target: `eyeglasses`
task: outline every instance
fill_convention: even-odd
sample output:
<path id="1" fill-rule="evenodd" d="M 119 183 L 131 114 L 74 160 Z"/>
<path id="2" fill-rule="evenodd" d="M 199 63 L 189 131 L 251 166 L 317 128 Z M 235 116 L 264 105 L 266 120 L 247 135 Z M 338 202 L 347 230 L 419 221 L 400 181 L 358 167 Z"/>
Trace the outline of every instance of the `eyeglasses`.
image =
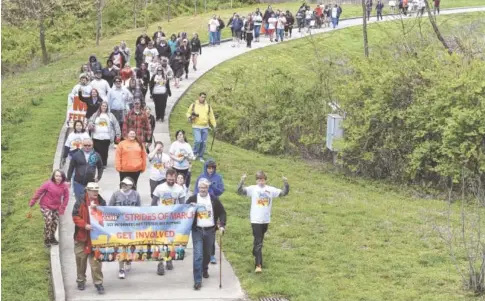
<path id="1" fill-rule="evenodd" d="M 92 147 L 92 144 L 85 144 L 82 146 L 87 147 Z"/>
<path id="2" fill-rule="evenodd" d="M 115 81 L 115 83 L 121 83 L 121 81 Z"/>

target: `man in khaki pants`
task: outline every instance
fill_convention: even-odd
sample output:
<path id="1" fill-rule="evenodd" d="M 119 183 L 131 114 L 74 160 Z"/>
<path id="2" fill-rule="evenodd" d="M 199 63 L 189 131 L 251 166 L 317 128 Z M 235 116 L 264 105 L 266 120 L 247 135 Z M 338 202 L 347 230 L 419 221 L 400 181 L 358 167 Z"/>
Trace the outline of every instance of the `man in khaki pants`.
<path id="1" fill-rule="evenodd" d="M 99 194 L 99 185 L 94 182 L 89 182 L 86 187 L 86 193 L 83 199 L 80 199 L 75 203 L 72 214 L 75 225 L 74 244 L 75 242 L 74 250 L 76 258 L 77 272 L 77 283 L 79 291 L 85 289 L 87 263 L 88 257 L 94 284 L 99 294 L 104 294 L 102 264 L 93 257 L 90 235 L 91 226 L 89 216 L 89 207 L 102 206 L 106 206 L 106 202 Z"/>

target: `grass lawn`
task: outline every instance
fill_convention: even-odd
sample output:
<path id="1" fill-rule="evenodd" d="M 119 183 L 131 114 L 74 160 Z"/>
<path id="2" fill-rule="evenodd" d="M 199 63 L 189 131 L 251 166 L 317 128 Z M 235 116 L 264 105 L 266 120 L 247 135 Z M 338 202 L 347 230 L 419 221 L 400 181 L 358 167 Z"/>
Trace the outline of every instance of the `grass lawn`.
<path id="1" fill-rule="evenodd" d="M 217 159 L 219 172 L 223 174 L 226 187 L 222 200 L 228 213 L 228 224 L 224 242 L 224 249 L 244 288 L 252 299 L 277 295 L 288 297 L 291 301 L 334 300 L 482 300 L 462 290 L 461 279 L 448 255 L 448 250 L 432 227 L 442 224 L 442 213 L 448 207 L 442 200 L 427 200 L 416 198 L 407 190 L 377 182 L 344 177 L 319 163 L 309 163 L 296 158 L 265 156 L 253 151 L 238 148 L 234 144 L 217 140 L 209 156 Z M 263 76 L 284 62 L 286 70 L 294 74 L 303 72 L 311 62 L 314 50 L 307 40 L 301 39 L 253 51 L 222 64 L 202 77 L 186 94 L 174 110 L 170 119 L 171 134 L 181 128 L 191 133 L 190 125 L 186 122 L 185 113 L 200 91 L 207 91 L 209 98 L 222 85 L 228 82 L 231 73 L 245 66 L 254 77 L 239 85 L 239 89 L 255 89 L 265 92 Z M 236 195 L 235 191 L 241 174 L 248 173 L 247 185 L 255 184 L 254 175 L 261 168 L 268 173 L 271 186 L 282 187 L 281 176 L 287 176 L 291 187 L 289 196 L 274 201 L 272 222 L 265 240 L 265 268 L 262 275 L 253 274 L 254 264 L 252 254 L 252 234 L 249 219 L 250 200 Z M 349 57 L 362 56 L 361 28 L 355 27 L 314 37 L 322 53 L 342 53 Z M 370 25 L 369 36 L 370 45 L 391 43 L 400 38 L 399 23 L 384 23 Z M 443 30 L 449 30 L 457 25 L 483 19 L 483 13 L 439 17 Z M 193 171 L 195 180 L 202 163 L 196 162 Z M 219 105 L 216 100 L 212 104 L 217 115 Z M 300 84 L 311 79 L 302 75 Z M 465 265 L 465 259 L 459 256 L 460 264 Z M 257 72 L 264 66 L 264 72 Z"/>
<path id="2" fill-rule="evenodd" d="M 90 44 L 52 64 L 14 76 L 10 76 L 2 80 L 2 245 L 2 299 L 11 301 L 46 300 L 50 299 L 49 272 L 49 256 L 43 247 L 42 240 L 43 222 L 40 212 L 36 209 L 33 220 L 26 220 L 25 215 L 28 210 L 28 201 L 37 187 L 50 176 L 59 131 L 65 116 L 66 102 L 67 95 L 76 83 L 81 64 L 86 62 L 90 54 L 95 53 L 100 57 L 107 57 L 113 46 L 121 40 L 127 40 L 131 46 L 142 30 L 133 30 L 121 35 L 111 37 L 102 41 L 99 47 Z M 239 198 L 233 198 L 242 206 L 229 207 L 232 227 L 230 235 L 236 235 L 238 228 L 246 245 L 239 250 L 228 240 L 230 258 L 234 263 L 246 287 L 253 286 L 252 294 L 256 296 L 268 280 L 252 285 L 250 281 L 257 281 L 251 274 L 242 272 L 248 269 L 250 261 L 249 250 L 247 215 L 248 203 Z M 210 13 L 186 18 L 175 18 L 170 23 L 162 22 L 164 29 L 167 33 L 182 31 L 193 32 L 204 32 Z M 222 162 L 239 162 L 233 176 L 225 174 L 230 188 L 234 188 L 235 182 L 243 168 L 243 164 L 256 167 L 246 170 L 252 173 L 259 167 L 277 171 L 267 165 L 257 164 L 247 161 L 235 161 L 240 157 L 239 153 L 245 154 L 248 161 L 252 156 L 241 150 L 235 149 L 233 158 L 226 157 L 226 161 L 214 154 Z M 277 227 L 272 227 L 268 239 L 266 252 L 277 255 L 270 248 L 275 245 L 271 237 L 277 237 Z M 275 158 L 268 158 L 275 167 L 282 168 L 288 162 L 295 165 L 294 161 L 280 161 Z M 302 194 L 297 186 L 292 187 L 292 197 L 281 202 L 297 201 L 293 197 Z M 456 6 L 475 5 L 477 1 L 462 1 Z M 280 224 L 278 211 L 283 208 L 275 208 L 275 226 Z M 218 11 L 227 20 L 232 10 Z M 216 145 L 218 150 L 231 149 L 218 141 Z M 239 13 L 253 11 L 254 6 L 249 8 L 238 8 Z M 290 4 L 278 4 L 273 7 L 290 8 Z M 350 9 L 345 9 L 343 17 L 350 17 Z M 238 263 L 237 253 L 247 261 Z M 158 24 L 153 24 L 147 32 L 152 33 Z M 454 276 L 450 276 L 453 281 L 452 290 L 456 289 Z M 271 259 L 267 256 L 267 262 L 270 268 L 272 264 Z M 207 35 L 201 35 L 202 41 L 207 41 Z M 289 177 L 295 183 L 295 173 Z M 239 223 L 236 217 L 236 212 L 240 212 Z M 336 191 L 344 188 L 333 185 Z M 42 101 L 33 105 L 33 99 Z M 266 273 L 262 279 L 269 277 L 271 273 Z M 307 291 L 309 286 L 303 286 L 302 290 Z M 229 32 L 225 31 L 223 37 L 227 37 Z M 305 170 L 303 163 L 297 163 Z M 293 249 L 300 247 L 287 245 Z M 274 262 L 282 262 L 275 257 Z M 269 174 L 274 178 L 280 175 Z M 298 4 L 293 3 L 295 9 Z M 285 283 L 280 285 L 286 287 Z"/>

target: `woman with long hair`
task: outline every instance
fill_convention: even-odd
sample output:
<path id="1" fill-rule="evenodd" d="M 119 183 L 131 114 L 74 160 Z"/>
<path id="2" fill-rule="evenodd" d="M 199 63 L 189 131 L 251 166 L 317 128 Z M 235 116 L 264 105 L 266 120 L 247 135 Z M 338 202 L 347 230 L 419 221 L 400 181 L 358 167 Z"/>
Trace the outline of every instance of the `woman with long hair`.
<path id="1" fill-rule="evenodd" d="M 121 142 L 119 144 L 116 150 L 116 154 L 115 163 L 116 169 L 119 173 L 120 177 L 120 181 L 126 177 L 131 177 L 134 181 L 134 189 L 136 190 L 137 183 L 140 173 L 145 171 L 146 167 L 146 159 L 147 157 L 145 148 L 141 142 L 137 139 L 135 130 L 131 129 L 127 132 L 127 137 Z"/>
<path id="2" fill-rule="evenodd" d="M 199 37 L 197 33 L 195 33 L 194 32 L 193 37 L 190 42 L 190 47 L 191 51 L 192 61 L 194 71 L 197 71 L 196 65 L 197 67 L 197 60 L 200 53 L 200 55 L 202 54 L 202 50 L 201 43 Z"/>
<path id="3" fill-rule="evenodd" d="M 169 150 L 169 154 L 171 158 L 174 162 L 173 168 L 177 171 L 178 174 L 183 174 L 186 182 L 185 182 L 187 187 L 189 186 L 187 183 L 187 176 L 189 172 L 190 166 L 190 161 L 193 161 L 195 158 L 192 148 L 186 139 L 185 132 L 182 130 L 178 130 L 176 133 L 176 140 L 171 145 Z"/>
<path id="4" fill-rule="evenodd" d="M 88 128 L 92 131 L 92 136 L 94 149 L 101 157 L 104 167 L 108 166 L 107 165 L 108 153 L 110 144 L 114 142 L 119 142 L 121 135 L 121 131 L 118 122 L 116 118 L 108 109 L 108 103 L 105 101 L 103 101 L 100 106 L 97 112 L 92 115 L 88 122 Z"/>
<path id="5" fill-rule="evenodd" d="M 57 169 L 52 174 L 50 180 L 46 181 L 35 193 L 29 203 L 31 209 L 37 201 L 39 201 L 40 209 L 44 219 L 44 241 L 45 247 L 49 248 L 52 245 L 57 245 L 59 244 L 55 237 L 55 233 L 59 222 L 59 214 L 63 216 L 69 200 L 69 187 L 65 184 L 66 180 L 66 176 L 63 171 Z M 27 217 L 31 218 L 32 208 Z"/>
<path id="6" fill-rule="evenodd" d="M 137 70 L 136 75 L 137 79 L 141 81 L 141 86 L 140 86 L 143 96 L 144 97 L 145 97 L 148 90 L 150 79 L 150 73 L 148 69 L 148 65 L 146 63 L 142 63 L 140 68 Z"/>
<path id="7" fill-rule="evenodd" d="M 157 68 L 156 73 L 152 77 L 150 83 L 150 90 L 155 106 L 155 112 L 156 120 L 164 121 L 166 105 L 170 90 L 170 88 L 168 85 L 168 79 L 164 71 L 161 66 Z"/>
<path id="8" fill-rule="evenodd" d="M 79 120 L 75 120 L 73 126 L 73 131 L 69 134 L 67 138 L 64 146 L 63 159 L 65 160 L 68 156 L 72 157 L 73 154 L 82 148 L 82 143 L 83 139 L 91 137 L 89 135 L 85 130 L 83 121 Z"/>
<path id="9" fill-rule="evenodd" d="M 94 87 L 91 91 L 91 92 L 89 97 L 84 97 L 81 90 L 79 90 L 78 95 L 79 99 L 83 102 L 86 103 L 88 108 L 86 112 L 86 118 L 90 118 L 99 108 L 100 104 L 105 100 L 100 97 L 98 91 Z"/>
<path id="10" fill-rule="evenodd" d="M 185 57 L 182 52 L 178 48 L 174 53 L 170 59 L 170 65 L 173 71 L 174 75 L 174 86 L 179 89 L 179 84 L 180 80 L 184 73 L 185 61 Z"/>

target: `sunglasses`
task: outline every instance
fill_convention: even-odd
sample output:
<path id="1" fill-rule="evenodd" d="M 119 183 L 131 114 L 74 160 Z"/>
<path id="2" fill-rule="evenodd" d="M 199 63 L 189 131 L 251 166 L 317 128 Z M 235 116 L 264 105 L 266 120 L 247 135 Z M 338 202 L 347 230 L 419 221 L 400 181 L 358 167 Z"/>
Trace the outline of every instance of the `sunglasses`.
<path id="1" fill-rule="evenodd" d="M 86 147 L 90 147 L 93 145 L 91 144 L 85 144 L 82 146 Z"/>
<path id="2" fill-rule="evenodd" d="M 121 81 L 115 81 L 115 83 L 121 83 Z"/>

